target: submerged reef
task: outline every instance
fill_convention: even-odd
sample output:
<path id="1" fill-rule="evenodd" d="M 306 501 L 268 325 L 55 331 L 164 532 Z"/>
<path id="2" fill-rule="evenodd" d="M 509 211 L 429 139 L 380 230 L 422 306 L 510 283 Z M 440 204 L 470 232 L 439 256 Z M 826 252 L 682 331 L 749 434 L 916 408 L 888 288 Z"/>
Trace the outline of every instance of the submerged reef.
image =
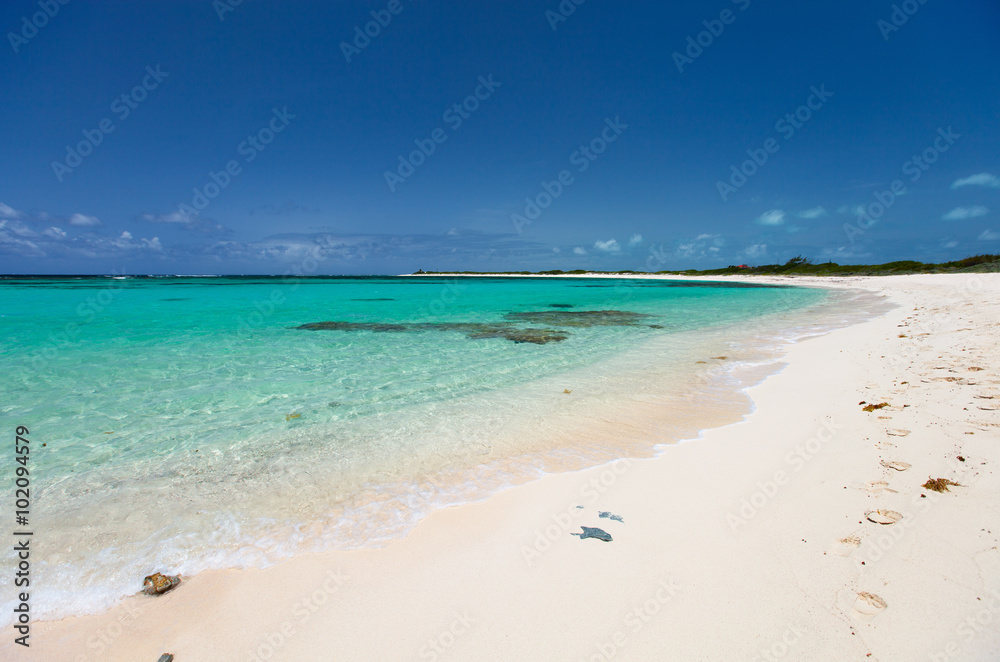
<path id="1" fill-rule="evenodd" d="M 392 332 L 406 332 L 413 325 L 393 324 L 340 322 L 332 321 L 324 321 L 322 322 L 310 323 L 301 325 L 295 328 L 301 330 L 332 330 L 355 331 Z"/>
<path id="2" fill-rule="evenodd" d="M 423 331 L 448 331 L 465 333 L 468 339 L 503 339 L 518 343 L 544 344 L 566 340 L 570 332 L 556 328 L 520 327 L 515 322 L 523 322 L 554 327 L 580 328 L 598 326 L 634 326 L 651 315 L 626 311 L 550 311 L 508 313 L 504 318 L 509 321 L 492 323 L 464 323 L 460 322 L 442 323 L 367 323 L 336 321 L 326 321 L 303 324 L 294 328 L 298 330 L 329 331 L 367 331 L 379 333 L 397 333 Z M 645 325 L 651 328 L 663 328 L 656 325 Z"/>
<path id="3" fill-rule="evenodd" d="M 565 340 L 568 336 L 564 333 L 553 329 L 529 328 L 519 328 L 511 324 L 463 323 L 421 323 L 399 324 L 332 322 L 318 322 L 300 325 L 295 329 L 304 330 L 329 330 L 387 332 L 392 333 L 414 331 L 447 331 L 464 332 L 469 339 L 481 339 L 500 338 L 519 343 L 543 344 Z"/>
<path id="4" fill-rule="evenodd" d="M 509 320 L 545 324 L 566 327 L 621 326 L 633 326 L 652 315 L 627 311 L 608 310 L 590 311 L 576 311 L 554 310 L 551 311 L 509 313 L 504 317 Z"/>

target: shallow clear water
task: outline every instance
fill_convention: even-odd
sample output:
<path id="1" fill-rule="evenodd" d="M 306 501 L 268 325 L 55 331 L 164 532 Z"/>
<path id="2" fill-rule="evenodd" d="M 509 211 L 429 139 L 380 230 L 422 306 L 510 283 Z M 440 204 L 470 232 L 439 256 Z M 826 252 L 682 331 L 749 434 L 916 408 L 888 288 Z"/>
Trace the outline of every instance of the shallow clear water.
<path id="1" fill-rule="evenodd" d="M 33 607 L 41 618 L 97 610 L 138 589 L 142 576 L 156 570 L 190 573 L 207 568 L 258 566 L 301 551 L 371 545 L 403 533 L 433 507 L 473 498 L 556 466 L 540 460 L 544 453 L 575 455 L 577 464 L 621 450 L 578 433 L 592 416 L 606 420 L 625 398 L 663 410 L 668 395 L 676 405 L 697 391 L 701 399 L 733 387 L 708 354 L 767 331 L 779 331 L 828 300 L 827 292 L 811 289 L 600 279 L 454 279 L 432 277 L 332 279 L 193 278 L 0 280 L 0 341 L 5 377 L 0 384 L 0 406 L 7 429 L 26 425 L 32 441 Z M 562 319 L 512 323 L 509 313 L 622 310 L 650 316 L 619 326 L 567 326 Z M 563 334 L 561 342 L 519 343 L 500 337 L 472 338 L 464 331 L 406 324 L 488 324 Z M 387 330 L 300 330 L 297 326 L 321 321 L 401 325 Z M 9 623 L 10 605 L 1 605 L 0 623 Z M 8 551 L 3 566 L 14 566 Z"/>

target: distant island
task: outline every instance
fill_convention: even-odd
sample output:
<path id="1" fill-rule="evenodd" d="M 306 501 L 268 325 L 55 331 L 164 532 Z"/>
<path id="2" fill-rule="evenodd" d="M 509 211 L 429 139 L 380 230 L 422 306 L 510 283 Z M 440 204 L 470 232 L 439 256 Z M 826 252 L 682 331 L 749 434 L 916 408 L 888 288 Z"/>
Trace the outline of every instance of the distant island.
<path id="1" fill-rule="evenodd" d="M 552 270 L 535 272 L 525 271 L 497 272 L 449 271 L 429 271 L 419 270 L 412 275 L 438 275 L 451 274 L 474 275 L 534 275 L 543 276 L 560 275 L 613 274 L 709 276 L 730 275 L 838 276 L 873 276 L 942 273 L 1000 272 L 1000 255 L 984 254 L 946 263 L 925 263 L 917 261 L 897 261 L 876 265 L 841 265 L 833 262 L 813 263 L 810 259 L 800 256 L 790 259 L 786 263 L 754 266 L 746 265 L 732 265 L 719 269 L 645 272 L 632 270 L 610 271 L 600 271 L 579 269 L 570 271 Z"/>

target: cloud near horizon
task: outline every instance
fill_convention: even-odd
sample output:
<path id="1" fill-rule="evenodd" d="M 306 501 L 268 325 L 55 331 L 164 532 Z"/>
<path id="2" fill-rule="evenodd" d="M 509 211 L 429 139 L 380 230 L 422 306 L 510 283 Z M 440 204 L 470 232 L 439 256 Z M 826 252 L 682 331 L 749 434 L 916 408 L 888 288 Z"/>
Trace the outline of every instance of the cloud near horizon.
<path id="1" fill-rule="evenodd" d="M 685 242 L 679 243 L 675 251 L 675 255 L 682 258 L 697 258 L 716 257 L 725 243 L 724 238 L 718 234 L 703 233 L 699 235 L 692 240 Z"/>
<path id="2" fill-rule="evenodd" d="M 93 227 L 103 225 L 97 217 L 84 215 L 85 214 L 75 213 L 69 218 L 68 223 L 71 225 L 81 227 Z"/>
<path id="3" fill-rule="evenodd" d="M 785 212 L 780 209 L 773 209 L 762 214 L 757 218 L 757 222 L 762 225 L 773 226 L 784 224 Z"/>
<path id="4" fill-rule="evenodd" d="M 78 227 L 97 227 L 104 224 L 95 216 L 88 215 L 81 213 L 74 213 L 68 217 L 55 217 L 46 212 L 29 213 L 15 209 L 0 201 L 0 219 L 18 220 L 22 220 L 37 224 L 48 224 L 54 222 L 59 222 Z"/>
<path id="5" fill-rule="evenodd" d="M 14 219 L 19 218 L 23 213 L 16 210 L 1 202 L 0 203 L 0 218 L 9 218 Z"/>
<path id="6" fill-rule="evenodd" d="M 816 207 L 800 211 L 795 215 L 799 218 L 811 220 L 827 216 L 828 212 L 821 205 Z"/>
<path id="7" fill-rule="evenodd" d="M 860 216 L 864 214 L 866 210 L 864 206 L 859 204 L 853 205 L 844 205 L 837 209 L 837 213 L 851 215 L 856 216 Z"/>
<path id="8" fill-rule="evenodd" d="M 988 208 L 981 206 L 973 206 L 971 207 L 959 207 L 954 209 L 942 216 L 942 219 L 951 221 L 958 220 L 963 220 L 980 217 L 985 215 L 989 212 Z"/>
<path id="9" fill-rule="evenodd" d="M 951 186 L 952 190 L 967 186 L 981 186 L 989 188 L 1000 188 L 1000 178 L 990 173 L 984 172 L 964 178 L 956 180 Z"/>
<path id="10" fill-rule="evenodd" d="M 179 209 L 171 213 L 161 214 L 144 213 L 137 216 L 138 220 L 149 223 L 171 225 L 187 230 L 204 233 L 227 233 L 231 231 L 223 225 L 197 215 L 188 214 Z"/>
<path id="11" fill-rule="evenodd" d="M 154 254 L 163 254 L 164 249 L 158 237 L 136 239 L 126 230 L 116 237 L 110 237 L 87 233 L 75 236 L 60 227 L 52 226 L 40 231 L 17 219 L 7 217 L 0 221 L 0 254 L 37 257 L 82 258 L 114 258 L 141 253 Z"/>

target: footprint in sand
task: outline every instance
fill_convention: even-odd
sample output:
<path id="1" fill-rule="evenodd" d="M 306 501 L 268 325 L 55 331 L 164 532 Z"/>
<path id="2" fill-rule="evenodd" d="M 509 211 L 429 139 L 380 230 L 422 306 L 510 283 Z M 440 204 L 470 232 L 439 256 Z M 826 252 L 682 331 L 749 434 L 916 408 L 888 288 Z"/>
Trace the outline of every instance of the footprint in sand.
<path id="1" fill-rule="evenodd" d="M 852 535 L 839 540 L 832 551 L 835 555 L 846 557 L 852 553 L 860 546 L 861 538 L 857 535 Z"/>
<path id="2" fill-rule="evenodd" d="M 901 471 L 900 472 L 908 470 L 912 465 L 908 463 L 899 461 L 888 461 L 884 460 L 880 462 L 883 467 L 897 471 Z"/>
<path id="3" fill-rule="evenodd" d="M 897 491 L 888 487 L 888 483 L 885 481 L 872 481 L 867 484 L 866 489 L 870 494 L 877 495 L 883 492 L 897 493 Z"/>
<path id="4" fill-rule="evenodd" d="M 871 617 L 880 613 L 886 609 L 888 605 L 881 597 L 875 594 L 866 592 L 859 592 L 853 607 L 854 611 L 859 615 Z"/>
<path id="5" fill-rule="evenodd" d="M 895 436 L 904 437 L 910 434 L 910 430 L 900 429 L 888 429 L 887 434 L 891 436 Z"/>
<path id="6" fill-rule="evenodd" d="M 903 515 L 896 511 L 880 509 L 873 511 L 869 511 L 865 513 L 865 517 L 870 521 L 882 525 L 890 525 L 894 524 L 903 518 Z"/>

